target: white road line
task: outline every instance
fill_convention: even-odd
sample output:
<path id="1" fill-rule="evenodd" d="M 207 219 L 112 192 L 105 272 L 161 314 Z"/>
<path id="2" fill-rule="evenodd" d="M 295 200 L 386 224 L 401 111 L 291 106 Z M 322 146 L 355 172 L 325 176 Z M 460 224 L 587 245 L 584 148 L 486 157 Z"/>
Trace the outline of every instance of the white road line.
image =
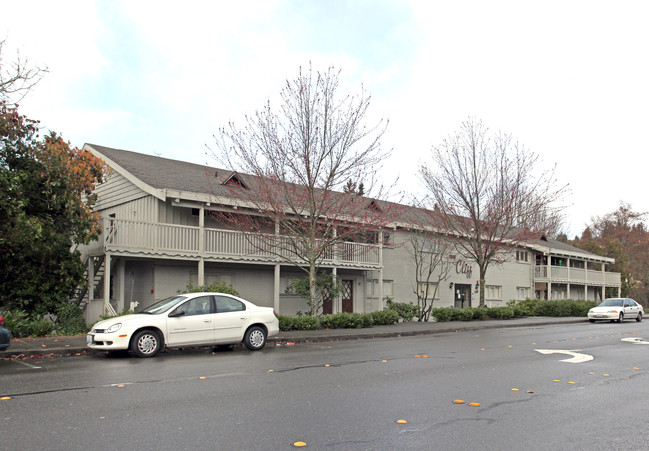
<path id="1" fill-rule="evenodd" d="M 649 341 L 645 341 L 644 339 L 640 338 L 624 338 L 620 340 L 622 341 L 629 342 L 636 344 L 649 344 Z"/>
<path id="2" fill-rule="evenodd" d="M 591 355 L 585 354 L 570 350 L 556 350 L 540 349 L 536 349 L 536 351 L 542 354 L 564 354 L 572 356 L 571 358 L 567 359 L 562 359 L 561 362 L 574 363 L 581 363 L 589 361 L 595 358 Z"/>
<path id="3" fill-rule="evenodd" d="M 41 369 L 41 367 L 39 366 L 32 365 L 23 361 L 18 360 L 14 360 L 15 362 L 23 365 L 28 367 L 32 369 Z"/>

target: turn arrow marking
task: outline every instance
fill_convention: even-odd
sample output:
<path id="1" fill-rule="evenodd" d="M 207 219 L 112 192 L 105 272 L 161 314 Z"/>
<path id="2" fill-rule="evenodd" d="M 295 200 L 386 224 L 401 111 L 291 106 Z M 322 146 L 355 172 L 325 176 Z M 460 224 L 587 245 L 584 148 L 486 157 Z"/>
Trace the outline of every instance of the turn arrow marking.
<path id="1" fill-rule="evenodd" d="M 534 350 L 544 355 L 551 354 L 564 354 L 572 356 L 568 359 L 563 359 L 560 361 L 571 363 L 581 363 L 589 361 L 595 358 L 591 355 L 585 354 L 574 351 L 568 350 L 559 350 L 539 349 Z"/>
<path id="2" fill-rule="evenodd" d="M 624 338 L 620 340 L 622 341 L 629 342 L 636 344 L 649 344 L 649 341 L 645 341 L 644 339 L 638 338 Z"/>

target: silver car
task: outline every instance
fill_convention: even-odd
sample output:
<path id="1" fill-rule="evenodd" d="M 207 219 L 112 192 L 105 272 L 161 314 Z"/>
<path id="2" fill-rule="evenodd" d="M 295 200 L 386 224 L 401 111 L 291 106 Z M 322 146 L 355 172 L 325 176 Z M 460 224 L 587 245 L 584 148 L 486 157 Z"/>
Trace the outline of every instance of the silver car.
<path id="1" fill-rule="evenodd" d="M 634 319 L 639 322 L 641 321 L 644 314 L 643 307 L 634 300 L 629 298 L 608 298 L 603 301 L 597 306 L 589 310 L 588 317 L 590 322 L 594 322 L 597 320 L 607 320 L 621 322 L 625 319 Z"/>

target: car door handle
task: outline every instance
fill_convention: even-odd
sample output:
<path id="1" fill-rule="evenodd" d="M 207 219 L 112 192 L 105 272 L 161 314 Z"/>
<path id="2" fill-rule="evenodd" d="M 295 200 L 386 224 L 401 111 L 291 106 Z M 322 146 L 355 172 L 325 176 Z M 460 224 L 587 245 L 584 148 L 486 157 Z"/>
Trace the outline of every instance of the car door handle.
<path id="1" fill-rule="evenodd" d="M 205 323 L 209 323 L 212 321 L 210 320 L 204 320 Z"/>

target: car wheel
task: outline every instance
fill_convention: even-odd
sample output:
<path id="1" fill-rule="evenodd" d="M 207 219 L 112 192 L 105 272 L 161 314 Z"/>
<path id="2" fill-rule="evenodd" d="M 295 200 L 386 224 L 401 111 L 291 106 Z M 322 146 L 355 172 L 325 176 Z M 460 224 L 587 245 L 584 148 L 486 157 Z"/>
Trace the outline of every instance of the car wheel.
<path id="1" fill-rule="evenodd" d="M 162 343 L 158 333 L 151 330 L 143 330 L 136 333 L 131 343 L 131 350 L 136 356 L 144 358 L 155 356 L 159 351 L 161 349 Z"/>
<path id="2" fill-rule="evenodd" d="M 621 323 L 624 319 L 624 314 L 622 313 L 621 312 L 617 321 L 619 323 Z"/>
<path id="3" fill-rule="evenodd" d="M 636 320 L 637 322 L 641 322 L 642 320 L 642 314 L 641 312 L 637 314 Z"/>
<path id="4" fill-rule="evenodd" d="M 247 330 L 244 339 L 244 345 L 250 350 L 254 351 L 262 349 L 266 343 L 266 333 L 264 329 L 258 326 L 253 326 Z"/>

